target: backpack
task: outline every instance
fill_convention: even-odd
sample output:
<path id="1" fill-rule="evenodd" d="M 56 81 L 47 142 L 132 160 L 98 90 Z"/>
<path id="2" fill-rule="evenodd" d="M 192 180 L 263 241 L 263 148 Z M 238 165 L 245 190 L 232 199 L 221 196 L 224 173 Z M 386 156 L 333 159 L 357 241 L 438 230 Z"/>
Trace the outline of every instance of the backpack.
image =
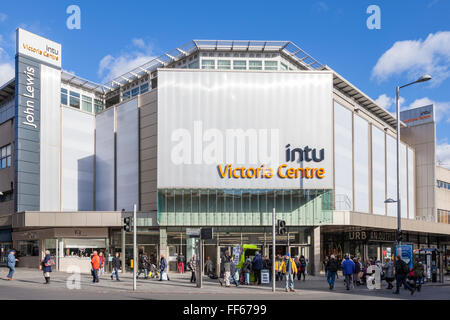
<path id="1" fill-rule="evenodd" d="M 402 265 L 402 270 L 404 274 L 408 274 L 410 271 L 408 266 L 404 261 Z"/>

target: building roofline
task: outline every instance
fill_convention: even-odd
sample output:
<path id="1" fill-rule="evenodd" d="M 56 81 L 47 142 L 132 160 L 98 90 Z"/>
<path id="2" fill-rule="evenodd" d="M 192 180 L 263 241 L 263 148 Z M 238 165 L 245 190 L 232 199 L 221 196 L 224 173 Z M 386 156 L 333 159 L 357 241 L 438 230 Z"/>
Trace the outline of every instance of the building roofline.
<path id="1" fill-rule="evenodd" d="M 15 88 L 15 78 L 12 78 L 12 79 L 3 84 L 0 88 L 0 103 L 1 103 L 8 98 L 8 97 L 13 96 Z"/>

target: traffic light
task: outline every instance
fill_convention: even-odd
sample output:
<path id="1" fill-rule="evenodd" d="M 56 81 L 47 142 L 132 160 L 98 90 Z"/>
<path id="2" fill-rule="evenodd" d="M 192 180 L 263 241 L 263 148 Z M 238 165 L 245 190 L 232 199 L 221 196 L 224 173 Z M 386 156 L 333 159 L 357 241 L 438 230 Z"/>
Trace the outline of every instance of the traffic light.
<path id="1" fill-rule="evenodd" d="M 284 220 L 278 220 L 277 223 L 277 234 L 279 235 L 283 235 L 287 232 L 286 223 Z"/>
<path id="2" fill-rule="evenodd" d="M 131 217 L 128 217 L 124 218 L 124 231 L 128 232 L 131 231 Z"/>
<path id="3" fill-rule="evenodd" d="M 397 233 L 397 240 L 398 242 L 402 242 L 403 240 L 403 235 L 401 230 L 398 230 Z"/>

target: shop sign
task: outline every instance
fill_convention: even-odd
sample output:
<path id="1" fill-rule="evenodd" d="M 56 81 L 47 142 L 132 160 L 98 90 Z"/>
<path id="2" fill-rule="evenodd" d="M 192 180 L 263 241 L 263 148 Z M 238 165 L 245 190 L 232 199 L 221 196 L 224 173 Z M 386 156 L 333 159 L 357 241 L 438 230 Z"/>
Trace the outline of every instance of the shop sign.
<path id="1" fill-rule="evenodd" d="M 413 267 L 413 246 L 411 245 L 400 245 L 398 246 L 397 247 L 397 256 L 400 256 L 403 261 L 411 268 Z"/>
<path id="2" fill-rule="evenodd" d="M 201 229 L 199 228 L 186 228 L 186 235 L 188 236 L 195 237 L 199 237 L 200 235 Z"/>
<path id="3" fill-rule="evenodd" d="M 395 233 L 390 232 L 376 231 L 368 231 L 362 230 L 364 231 L 353 231 L 347 232 L 345 236 L 345 240 L 356 241 L 382 241 L 395 242 Z"/>
<path id="4" fill-rule="evenodd" d="M 264 284 L 269 284 L 270 282 L 270 274 L 269 276 L 270 271 L 266 269 L 262 269 L 264 270 L 261 270 L 261 283 Z"/>

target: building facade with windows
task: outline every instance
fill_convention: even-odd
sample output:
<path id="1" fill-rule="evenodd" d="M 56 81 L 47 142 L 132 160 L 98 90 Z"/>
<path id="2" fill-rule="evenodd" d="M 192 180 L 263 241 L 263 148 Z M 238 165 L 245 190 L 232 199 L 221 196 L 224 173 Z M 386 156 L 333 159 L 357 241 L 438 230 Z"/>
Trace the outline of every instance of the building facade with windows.
<path id="1" fill-rule="evenodd" d="M 61 45 L 19 29 L 17 35 L 16 78 L 0 88 L 0 142 L 1 154 L 0 185 L 3 196 L 0 206 L 3 248 L 14 247 L 21 253 L 21 265 L 38 267 L 43 250 L 48 249 L 55 255 L 60 271 L 74 264 L 88 270 L 88 255 L 94 248 L 109 254 L 119 250 L 126 266 L 132 255 L 132 236 L 122 230 L 122 218 L 130 215 L 134 205 L 138 207 L 137 234 L 139 248 L 155 260 L 163 253 L 168 257 L 170 269 L 174 270 L 176 255 L 181 252 L 189 259 L 197 248 L 198 239 L 192 236 L 192 228 L 213 227 L 213 239 L 205 242 L 203 257 L 210 257 L 220 270 L 218 257 L 225 251 L 246 244 L 256 244 L 265 255 L 272 255 L 271 238 L 272 211 L 287 223 L 288 234 L 277 237 L 276 253 L 303 255 L 308 259 L 310 272 L 319 272 L 324 256 L 333 253 L 341 258 L 345 253 L 382 259 L 394 253 L 396 218 L 396 206 L 384 200 L 396 197 L 395 118 L 330 67 L 321 64 L 293 43 L 286 41 L 252 41 L 194 40 L 102 85 L 81 78 L 61 70 Z M 409 125 L 402 121 L 400 154 L 401 168 L 400 190 L 404 239 L 418 248 L 434 246 L 444 248 L 449 242 L 450 225 L 438 222 L 435 200 L 423 199 L 423 190 L 428 188 L 428 179 L 418 178 L 425 165 L 419 139 L 408 135 Z M 49 55 L 36 56 L 36 51 L 27 48 L 53 48 Z"/>

